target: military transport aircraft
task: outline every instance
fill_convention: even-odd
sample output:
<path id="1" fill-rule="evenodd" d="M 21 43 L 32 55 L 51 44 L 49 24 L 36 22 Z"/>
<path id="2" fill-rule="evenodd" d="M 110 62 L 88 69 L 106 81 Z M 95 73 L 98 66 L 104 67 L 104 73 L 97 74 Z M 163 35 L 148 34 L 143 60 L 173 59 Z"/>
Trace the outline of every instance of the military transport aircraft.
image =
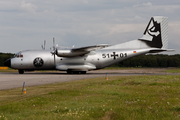
<path id="1" fill-rule="evenodd" d="M 148 53 L 156 53 L 164 51 L 171 51 L 171 49 L 168 49 L 168 18 L 166 17 L 160 16 L 156 16 L 151 18 L 149 23 L 146 28 L 143 36 L 139 39 L 115 45 L 99 44 L 101 45 L 90 46 L 78 48 L 65 49 L 61 49 L 53 45 L 53 50 L 31 50 L 21 51 L 14 56 L 14 57 L 9 59 L 3 64 L 13 69 L 17 69 L 19 70 L 19 74 L 23 74 L 25 72 L 23 71 L 44 70 L 53 70 L 68 71 L 66 72 L 70 74 L 73 73 L 80 73 L 85 74 L 87 71 L 101 69 L 111 65 L 127 59 L 132 57 Z"/>

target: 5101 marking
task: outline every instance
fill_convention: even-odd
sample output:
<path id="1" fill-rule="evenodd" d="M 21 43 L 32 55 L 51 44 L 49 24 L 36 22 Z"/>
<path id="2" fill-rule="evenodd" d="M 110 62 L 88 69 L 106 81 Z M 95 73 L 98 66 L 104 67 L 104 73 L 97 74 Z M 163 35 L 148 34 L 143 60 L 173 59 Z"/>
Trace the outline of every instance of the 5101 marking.
<path id="1" fill-rule="evenodd" d="M 127 57 L 127 53 L 122 53 L 116 54 L 116 52 L 113 52 L 113 54 L 108 54 L 110 53 L 106 54 L 102 54 L 102 58 L 108 58 L 113 57 L 114 59 L 114 60 L 119 57 L 122 58 Z"/>

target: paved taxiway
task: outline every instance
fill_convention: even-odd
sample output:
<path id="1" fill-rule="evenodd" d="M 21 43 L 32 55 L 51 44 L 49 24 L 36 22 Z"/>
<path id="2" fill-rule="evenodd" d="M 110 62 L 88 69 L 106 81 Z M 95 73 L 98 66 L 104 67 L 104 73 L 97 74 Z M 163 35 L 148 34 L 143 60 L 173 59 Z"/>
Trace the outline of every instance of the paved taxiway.
<path id="1" fill-rule="evenodd" d="M 0 73 L 0 90 L 7 89 L 9 89 L 21 87 L 23 86 L 23 82 L 25 82 L 25 86 L 31 86 L 47 84 L 61 82 L 65 82 L 69 81 L 78 80 L 89 78 L 98 77 L 105 77 L 107 72 L 108 77 L 109 76 L 123 76 L 142 75 L 163 75 L 168 74 L 160 71 L 154 73 L 154 71 L 152 70 L 145 71 L 145 70 L 140 71 L 134 70 L 100 70 L 96 71 L 91 71 L 86 74 L 66 74 L 66 72 L 53 71 L 49 72 L 28 72 L 24 74 L 12 73 Z"/>

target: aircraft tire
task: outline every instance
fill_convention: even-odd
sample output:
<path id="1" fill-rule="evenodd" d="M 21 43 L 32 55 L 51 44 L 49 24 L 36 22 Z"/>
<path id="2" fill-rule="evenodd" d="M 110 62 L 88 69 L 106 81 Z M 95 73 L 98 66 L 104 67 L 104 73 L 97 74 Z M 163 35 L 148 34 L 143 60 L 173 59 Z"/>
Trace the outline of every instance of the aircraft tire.
<path id="1" fill-rule="evenodd" d="M 75 71 L 67 70 L 67 74 L 86 74 L 86 71 Z"/>
<path id="2" fill-rule="evenodd" d="M 18 70 L 19 74 L 24 74 L 24 70 Z"/>
<path id="3" fill-rule="evenodd" d="M 71 73 L 75 74 L 79 74 L 80 72 L 78 71 L 74 71 Z"/>
<path id="4" fill-rule="evenodd" d="M 81 71 L 81 74 L 86 74 L 86 71 Z"/>
<path id="5" fill-rule="evenodd" d="M 72 71 L 68 70 L 67 69 L 67 74 L 72 74 Z"/>

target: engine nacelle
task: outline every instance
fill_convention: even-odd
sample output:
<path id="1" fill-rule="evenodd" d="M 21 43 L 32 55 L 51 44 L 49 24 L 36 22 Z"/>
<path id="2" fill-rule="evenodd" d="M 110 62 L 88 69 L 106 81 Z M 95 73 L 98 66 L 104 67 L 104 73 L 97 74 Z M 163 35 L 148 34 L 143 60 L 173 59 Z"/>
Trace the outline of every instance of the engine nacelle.
<path id="1" fill-rule="evenodd" d="M 89 52 L 85 51 L 79 51 L 65 50 L 57 50 L 56 53 L 57 56 L 60 57 L 73 57 L 83 55 Z"/>

